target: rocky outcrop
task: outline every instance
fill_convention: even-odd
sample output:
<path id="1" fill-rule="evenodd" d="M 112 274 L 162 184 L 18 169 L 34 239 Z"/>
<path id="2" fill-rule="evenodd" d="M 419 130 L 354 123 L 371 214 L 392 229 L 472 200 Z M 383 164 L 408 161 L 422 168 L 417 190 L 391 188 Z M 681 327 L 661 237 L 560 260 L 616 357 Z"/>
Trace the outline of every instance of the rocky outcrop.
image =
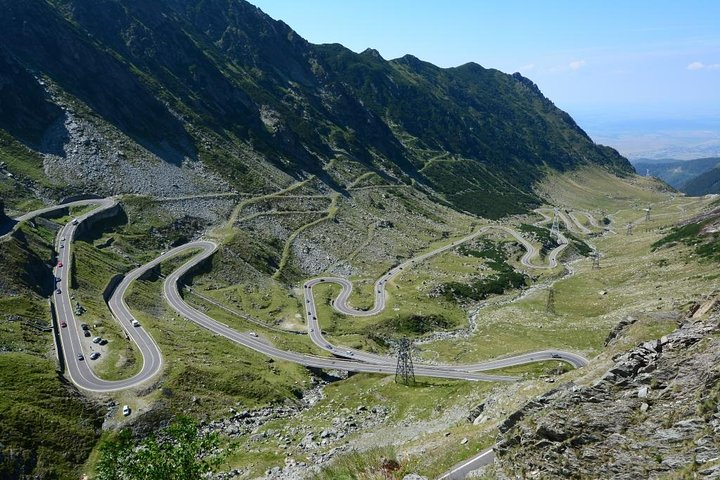
<path id="1" fill-rule="evenodd" d="M 644 343 L 625 353 L 614 358 L 615 364 L 594 385 L 582 387 L 571 383 L 549 392 L 527 404 L 508 418 L 500 428 L 501 434 L 496 450 L 496 467 L 500 478 L 610 478 L 618 479 L 659 478 L 669 474 L 697 478 L 720 478 L 720 339 L 718 335 L 718 314 L 705 323 L 688 319 L 674 332 L 658 340 Z"/>

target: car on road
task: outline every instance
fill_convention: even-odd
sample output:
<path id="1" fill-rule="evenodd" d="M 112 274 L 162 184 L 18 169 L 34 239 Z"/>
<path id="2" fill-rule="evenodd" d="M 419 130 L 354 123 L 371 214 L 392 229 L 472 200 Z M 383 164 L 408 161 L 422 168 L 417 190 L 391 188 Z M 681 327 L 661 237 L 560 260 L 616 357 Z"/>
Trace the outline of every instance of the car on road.
<path id="1" fill-rule="evenodd" d="M 124 405 L 122 409 L 122 412 L 124 416 L 129 416 L 131 412 L 131 411 L 128 405 Z"/>
<path id="2" fill-rule="evenodd" d="M 62 293 L 61 289 L 57 288 L 59 289 L 56 289 L 55 293 L 58 294 L 58 295 Z"/>
<path id="3" fill-rule="evenodd" d="M 140 325 L 139 321 L 135 319 L 133 319 L 132 322 L 131 321 L 133 327 L 139 327 Z"/>
<path id="4" fill-rule="evenodd" d="M 257 333 L 253 332 L 249 332 L 249 335 L 254 337 L 258 337 Z"/>
<path id="5" fill-rule="evenodd" d="M 93 360 L 95 360 L 100 357 L 100 353 L 98 352 L 94 352 L 90 355 L 90 359 Z"/>
<path id="6" fill-rule="evenodd" d="M 77 360 L 79 361 L 83 361 L 84 359 L 84 357 L 82 353 L 78 353 L 77 356 Z"/>
<path id="7" fill-rule="evenodd" d="M 65 321 L 61 321 L 60 324 L 61 328 L 65 328 L 67 327 L 67 323 Z"/>
<path id="8" fill-rule="evenodd" d="M 57 276 L 55 278 L 55 282 L 57 283 L 61 281 L 61 277 Z"/>
<path id="9" fill-rule="evenodd" d="M 72 225 L 78 225 L 79 222 L 78 219 L 73 219 L 72 221 Z"/>
<path id="10" fill-rule="evenodd" d="M 97 344 L 101 342 L 102 340 L 102 338 L 100 337 L 94 337 L 92 340 L 93 343 Z"/>
<path id="11" fill-rule="evenodd" d="M 551 356 L 551 358 L 558 359 L 562 358 L 560 354 L 556 353 L 552 353 Z"/>
<path id="12" fill-rule="evenodd" d="M 59 262 L 58 262 L 57 266 L 58 268 L 62 268 L 63 266 L 63 262 L 61 261 Z"/>
<path id="13" fill-rule="evenodd" d="M 326 344 L 326 348 L 329 349 L 333 350 L 331 349 L 333 349 L 332 345 L 328 344 Z"/>
<path id="14" fill-rule="evenodd" d="M 63 249 L 64 248 L 64 244 L 61 243 L 59 246 L 60 249 Z"/>
<path id="15" fill-rule="evenodd" d="M 355 354 L 352 351 L 348 350 L 346 350 L 346 354 L 352 356 Z"/>

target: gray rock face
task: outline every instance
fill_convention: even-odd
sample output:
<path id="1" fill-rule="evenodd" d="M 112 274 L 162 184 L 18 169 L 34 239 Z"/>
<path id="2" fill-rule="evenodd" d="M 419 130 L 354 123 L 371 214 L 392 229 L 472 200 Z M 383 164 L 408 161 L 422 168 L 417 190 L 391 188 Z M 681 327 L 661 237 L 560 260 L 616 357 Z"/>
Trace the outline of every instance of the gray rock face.
<path id="1" fill-rule="evenodd" d="M 720 339 L 717 335 L 718 316 L 704 324 L 687 320 L 678 330 L 656 342 L 646 342 L 615 358 L 616 364 L 594 385 L 582 388 L 572 384 L 564 385 L 527 404 L 509 417 L 502 426 L 496 454 L 496 468 L 500 478 L 606 478 L 621 479 L 658 478 L 670 475 L 689 475 L 693 478 L 720 478 L 720 469 L 717 465 L 720 458 Z"/>

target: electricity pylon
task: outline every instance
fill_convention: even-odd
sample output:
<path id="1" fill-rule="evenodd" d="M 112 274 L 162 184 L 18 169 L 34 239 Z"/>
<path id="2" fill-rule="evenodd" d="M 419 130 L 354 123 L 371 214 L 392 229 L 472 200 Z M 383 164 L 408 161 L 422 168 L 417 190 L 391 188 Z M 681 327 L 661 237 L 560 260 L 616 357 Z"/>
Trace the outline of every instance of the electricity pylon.
<path id="1" fill-rule="evenodd" d="M 411 356 L 412 343 L 406 338 L 402 338 L 398 343 L 398 358 L 395 377 L 395 382 L 407 385 L 411 383 L 415 384 L 414 368 Z"/>

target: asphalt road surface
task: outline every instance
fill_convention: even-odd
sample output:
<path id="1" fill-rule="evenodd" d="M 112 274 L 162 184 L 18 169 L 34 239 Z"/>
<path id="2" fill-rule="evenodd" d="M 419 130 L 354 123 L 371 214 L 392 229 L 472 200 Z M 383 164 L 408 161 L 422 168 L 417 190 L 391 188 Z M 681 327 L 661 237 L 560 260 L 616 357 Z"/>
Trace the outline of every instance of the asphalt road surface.
<path id="1" fill-rule="evenodd" d="M 75 315 L 72 303 L 70 284 L 70 270 L 72 263 L 72 246 L 76 230 L 84 220 L 97 213 L 115 206 L 116 202 L 112 199 L 88 200 L 59 206 L 64 209 L 69 205 L 75 206 L 97 204 L 98 208 L 75 219 L 64 226 L 58 234 L 56 248 L 58 252 L 58 263 L 54 269 L 55 277 L 61 279 L 55 284 L 60 293 L 54 293 L 54 301 L 61 344 L 63 349 L 68 376 L 81 389 L 96 392 L 109 392 L 121 390 L 136 386 L 155 376 L 162 369 L 162 354 L 149 334 L 141 327 L 132 327 L 132 317 L 124 302 L 110 303 L 111 310 L 129 337 L 136 345 L 143 363 L 140 372 L 129 378 L 116 381 L 109 381 L 98 378 L 88 363 L 94 361 L 89 358 L 92 352 L 83 347 L 81 323 Z M 123 284 L 128 285 L 136 278 L 129 275 L 123 280 Z M 45 213 L 51 209 L 42 209 Z"/>

